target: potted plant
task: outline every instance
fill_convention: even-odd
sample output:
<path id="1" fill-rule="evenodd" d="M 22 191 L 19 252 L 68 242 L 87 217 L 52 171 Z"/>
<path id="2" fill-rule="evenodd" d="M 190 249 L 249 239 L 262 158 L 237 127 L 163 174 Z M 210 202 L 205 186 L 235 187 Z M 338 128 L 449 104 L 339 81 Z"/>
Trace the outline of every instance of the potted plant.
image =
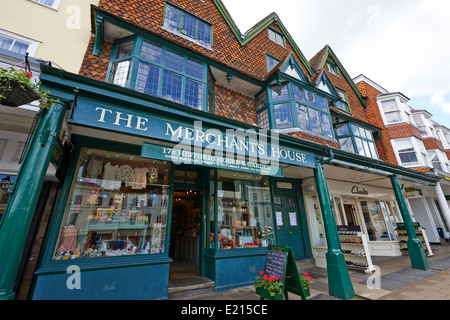
<path id="1" fill-rule="evenodd" d="M 48 108 L 52 106 L 54 100 L 48 96 L 49 91 L 46 91 L 40 87 L 40 82 L 36 82 L 32 83 L 31 80 L 32 75 L 30 71 L 20 70 L 13 67 L 7 68 L 0 68 L 0 105 L 15 107 L 29 103 L 36 100 L 39 100 L 39 106 Z"/>
<path id="2" fill-rule="evenodd" d="M 283 300 L 283 284 L 280 280 L 278 276 L 276 277 L 271 277 L 267 275 L 262 271 L 260 271 L 258 276 L 255 279 L 255 285 L 256 293 L 262 298 L 273 300 Z"/>
<path id="3" fill-rule="evenodd" d="M 304 272 L 300 277 L 301 282 L 304 293 L 307 298 L 310 294 L 310 289 L 309 291 L 310 285 L 310 283 L 312 279 L 308 274 L 307 272 Z"/>

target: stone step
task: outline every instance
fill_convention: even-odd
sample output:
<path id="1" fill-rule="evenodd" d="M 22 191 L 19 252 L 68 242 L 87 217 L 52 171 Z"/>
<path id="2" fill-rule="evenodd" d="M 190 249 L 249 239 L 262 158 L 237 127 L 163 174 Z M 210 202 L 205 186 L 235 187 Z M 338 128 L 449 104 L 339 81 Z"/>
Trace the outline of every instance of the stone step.
<path id="1" fill-rule="evenodd" d="M 215 289 L 215 282 L 209 279 L 201 277 L 191 277 L 187 278 L 184 278 L 169 280 L 168 293 L 168 300 L 178 300 L 189 299 L 189 298 L 210 293 L 214 293 Z"/>

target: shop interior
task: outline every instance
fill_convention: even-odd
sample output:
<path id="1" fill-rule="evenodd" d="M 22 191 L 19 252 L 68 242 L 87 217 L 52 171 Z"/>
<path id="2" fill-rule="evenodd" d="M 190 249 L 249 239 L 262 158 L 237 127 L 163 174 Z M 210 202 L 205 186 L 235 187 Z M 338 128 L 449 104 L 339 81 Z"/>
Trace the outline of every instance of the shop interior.
<path id="1" fill-rule="evenodd" d="M 200 222 L 201 198 L 202 194 L 200 191 L 186 190 L 175 190 L 173 194 L 173 198 L 172 215 L 170 237 L 169 256 L 173 261 L 170 266 L 169 279 L 185 278 L 187 277 L 198 276 L 199 259 L 200 249 Z"/>

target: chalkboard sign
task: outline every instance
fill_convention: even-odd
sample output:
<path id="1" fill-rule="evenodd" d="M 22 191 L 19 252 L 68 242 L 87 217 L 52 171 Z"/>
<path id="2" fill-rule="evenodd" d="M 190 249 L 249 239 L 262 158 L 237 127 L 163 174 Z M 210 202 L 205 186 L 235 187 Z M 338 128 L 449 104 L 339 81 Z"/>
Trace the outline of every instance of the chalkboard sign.
<path id="1" fill-rule="evenodd" d="M 278 276 L 280 279 L 280 281 L 283 281 L 285 277 L 286 266 L 288 254 L 288 252 L 285 252 L 273 250 L 268 250 L 266 260 L 264 271 L 265 274 L 270 277 L 274 277 Z"/>
<path id="2" fill-rule="evenodd" d="M 291 248 L 287 247 L 270 245 L 268 248 L 264 272 L 267 276 L 272 277 L 278 276 L 283 284 L 283 292 L 287 301 L 288 299 L 288 292 L 290 292 L 299 295 L 304 301 L 309 294 L 309 290 L 307 292 L 303 289 L 299 273 Z"/>

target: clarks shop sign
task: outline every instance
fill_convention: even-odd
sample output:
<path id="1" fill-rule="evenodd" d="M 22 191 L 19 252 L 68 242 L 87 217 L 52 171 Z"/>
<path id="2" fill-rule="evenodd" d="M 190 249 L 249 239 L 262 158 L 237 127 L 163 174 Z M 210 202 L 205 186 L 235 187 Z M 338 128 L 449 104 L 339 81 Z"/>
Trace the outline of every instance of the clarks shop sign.
<path id="1" fill-rule="evenodd" d="M 224 131 L 216 128 L 205 128 L 200 121 L 195 121 L 194 124 L 168 120 L 143 111 L 130 110 L 122 107 L 101 105 L 82 99 L 78 99 L 77 107 L 71 116 L 69 123 L 109 130 L 192 146 L 193 150 L 207 150 L 209 154 L 221 156 L 233 157 L 242 159 L 246 157 L 259 164 L 272 165 L 279 163 L 283 163 L 312 168 L 316 167 L 314 155 L 303 151 L 279 146 L 277 134 L 272 134 L 270 143 L 266 135 L 267 131 L 262 129 L 260 133 L 256 130 L 228 129 Z"/>

